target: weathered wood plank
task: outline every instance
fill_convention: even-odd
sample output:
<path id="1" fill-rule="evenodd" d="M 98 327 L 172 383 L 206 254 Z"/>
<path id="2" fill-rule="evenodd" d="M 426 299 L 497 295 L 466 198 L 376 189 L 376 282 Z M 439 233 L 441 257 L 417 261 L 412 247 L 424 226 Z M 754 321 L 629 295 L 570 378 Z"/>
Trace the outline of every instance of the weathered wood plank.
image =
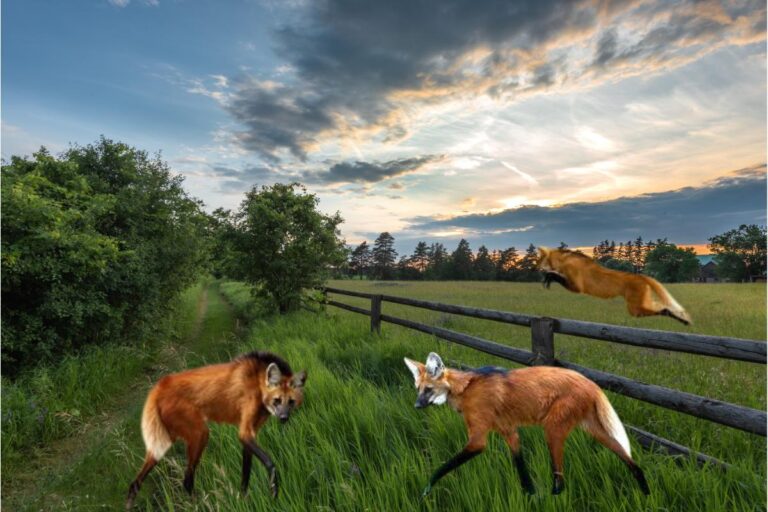
<path id="1" fill-rule="evenodd" d="M 573 363 L 557 360 L 556 365 L 574 370 L 589 378 L 602 387 L 623 395 L 714 422 L 759 435 L 766 436 L 766 412 L 720 401 L 660 386 L 645 383 L 624 377 L 588 368 Z"/>
<path id="2" fill-rule="evenodd" d="M 555 319 L 555 331 L 561 334 L 570 335 L 637 346 L 697 354 L 758 363 L 766 364 L 766 343 L 760 341 L 676 332 L 634 328 L 567 319 Z"/>
<path id="3" fill-rule="evenodd" d="M 327 287 L 323 289 L 328 292 L 333 293 L 339 294 L 370 299 L 374 295 L 366 293 L 353 291 Z"/>
<path id="4" fill-rule="evenodd" d="M 381 333 L 381 315 L 382 295 L 373 295 L 371 298 L 371 309 L 370 313 L 371 323 L 371 332 Z"/>
<path id="5" fill-rule="evenodd" d="M 370 316 L 371 312 L 362 308 L 350 305 L 332 300 L 327 300 L 327 304 L 343 309 L 368 316 Z"/>
<path id="6" fill-rule="evenodd" d="M 387 295 L 383 295 L 383 300 L 387 302 L 398 303 L 435 311 L 456 314 L 524 326 L 529 326 L 531 321 L 534 316 L 502 311 L 433 302 Z"/>
<path id="7" fill-rule="evenodd" d="M 556 318 L 554 328 L 556 333 L 584 337 L 623 344 L 703 355 L 766 364 L 768 346 L 765 342 L 753 340 L 636 328 Z M 383 295 L 383 301 L 390 302 L 436 311 L 525 326 L 530 326 L 535 316 L 488 309 L 446 304 L 388 295 Z"/>
<path id="8" fill-rule="evenodd" d="M 711 456 L 701 453 L 669 440 L 630 425 L 624 424 L 626 430 L 634 436 L 641 446 L 647 449 L 653 449 L 664 452 L 668 455 L 686 457 L 695 457 L 698 465 L 703 466 L 709 464 L 725 469 L 730 469 L 730 465 Z"/>
<path id="9" fill-rule="evenodd" d="M 553 331 L 554 320 L 550 318 L 534 318 L 531 323 L 531 330 L 532 350 L 534 354 L 534 358 L 533 365 L 553 365 L 555 360 L 554 347 L 554 329 Z"/>
<path id="10" fill-rule="evenodd" d="M 437 327 L 428 326 L 424 324 L 387 315 L 381 315 L 381 320 L 390 323 L 402 326 L 429 334 L 493 355 L 500 357 L 526 365 L 530 365 L 533 358 L 533 353 L 523 350 L 499 344 L 477 337 Z"/>

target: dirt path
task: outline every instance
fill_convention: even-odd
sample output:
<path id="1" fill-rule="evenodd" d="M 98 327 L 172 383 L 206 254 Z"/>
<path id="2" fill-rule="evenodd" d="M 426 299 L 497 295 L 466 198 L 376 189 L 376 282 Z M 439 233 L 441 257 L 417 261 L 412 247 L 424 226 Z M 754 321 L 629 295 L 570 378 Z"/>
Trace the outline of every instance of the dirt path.
<path id="1" fill-rule="evenodd" d="M 150 382 L 155 382 L 159 376 L 160 369 L 152 367 L 146 374 L 138 376 L 122 396 L 114 398 L 105 410 L 87 420 L 77 434 L 59 440 L 30 454 L 23 472 L 17 471 L 3 489 L 3 506 L 8 510 L 43 510 L 80 508 L 69 499 L 67 489 L 57 489 L 56 482 L 87 458 L 94 448 L 111 444 L 110 436 L 114 436 L 126 423 L 133 422 L 143 403 Z M 182 368 L 192 361 L 204 360 L 209 352 L 220 352 L 219 348 L 213 345 L 221 339 L 231 337 L 230 333 L 234 331 L 234 319 L 228 305 L 224 302 L 215 284 L 203 287 L 195 305 L 195 313 L 193 324 L 185 338 L 162 348 L 159 357 L 163 368 Z M 212 312 L 209 306 L 212 302 L 216 309 Z"/>

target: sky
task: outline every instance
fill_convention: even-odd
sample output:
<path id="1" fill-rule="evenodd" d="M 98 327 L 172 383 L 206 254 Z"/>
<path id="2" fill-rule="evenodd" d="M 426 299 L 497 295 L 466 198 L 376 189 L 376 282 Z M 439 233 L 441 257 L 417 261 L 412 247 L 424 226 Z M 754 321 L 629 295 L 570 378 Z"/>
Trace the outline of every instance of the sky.
<path id="1" fill-rule="evenodd" d="M 666 238 L 706 253 L 707 238 L 746 223 L 766 224 L 766 5 L 764 1 L 619 1 L 469 0 L 358 2 L 347 0 L 3 0 L 2 5 L 2 157 L 31 154 L 43 145 L 55 153 L 105 137 L 160 155 L 184 179 L 188 193 L 203 200 L 209 212 L 218 207 L 236 209 L 250 187 L 298 181 L 319 197 L 322 211 L 342 213 L 342 234 L 350 245 L 373 240 L 382 230 L 393 233 L 399 253 L 410 254 L 417 241 L 441 242 L 451 251 L 461 238 L 490 249 L 565 244 L 588 248 L 604 239 Z"/>

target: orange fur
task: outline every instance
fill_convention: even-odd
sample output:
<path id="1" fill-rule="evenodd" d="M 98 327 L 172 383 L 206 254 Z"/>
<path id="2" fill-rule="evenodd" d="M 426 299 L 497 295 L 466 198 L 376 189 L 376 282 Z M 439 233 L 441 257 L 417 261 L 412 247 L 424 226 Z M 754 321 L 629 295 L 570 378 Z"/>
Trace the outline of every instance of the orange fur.
<path id="1" fill-rule="evenodd" d="M 659 282 L 648 276 L 614 270 L 603 267 L 587 256 L 574 251 L 557 249 L 552 250 L 540 246 L 538 265 L 539 269 L 559 275 L 565 280 L 564 286 L 570 291 L 602 298 L 624 297 L 629 313 L 637 317 L 655 315 L 663 315 L 670 316 L 685 324 L 690 324 L 691 320 L 688 314 Z M 660 303 L 654 301 L 654 294 Z"/>
<path id="2" fill-rule="evenodd" d="M 565 441 L 574 427 L 581 426 L 599 442 L 613 451 L 628 465 L 643 489 L 647 492 L 647 486 L 641 472 L 632 460 L 626 432 L 604 393 L 595 383 L 578 373 L 567 369 L 542 366 L 506 371 L 482 369 L 468 372 L 447 368 L 432 373 L 425 365 L 406 359 L 415 377 L 420 397 L 425 393 L 431 396 L 447 393 L 447 402 L 463 416 L 468 434 L 468 441 L 462 453 L 477 454 L 485 448 L 488 434 L 493 430 L 503 436 L 516 460 L 523 485 L 527 490 L 532 487 L 520 454 L 518 426 L 542 425 L 550 451 L 555 477 L 554 493 L 560 492 L 563 484 L 563 458 Z M 431 485 L 445 474 L 441 468 L 432 479 L 425 493 L 431 489 Z M 430 359 L 435 358 L 442 365 L 437 354 L 430 354 Z M 419 400 L 417 406 L 423 406 L 424 400 Z"/>
<path id="3" fill-rule="evenodd" d="M 294 375 L 283 360 L 269 353 L 255 352 L 237 358 L 228 363 L 211 365 L 174 374 L 163 377 L 149 392 L 142 416 L 142 432 L 147 450 L 144 466 L 130 488 L 127 507 L 131 506 L 142 481 L 175 440 L 181 439 L 187 446 L 187 472 L 184 485 L 191 493 L 195 469 L 207 444 L 208 432 L 207 421 L 237 425 L 240 439 L 246 450 L 250 450 L 267 466 L 271 461 L 255 443 L 256 434 L 272 413 L 285 422 L 292 410 L 303 402 L 303 387 L 307 372 Z M 247 481 L 244 461 L 244 487 Z M 276 479 L 272 491 L 276 493 L 277 486 Z M 248 454 L 248 468 L 250 468 L 250 454 Z"/>

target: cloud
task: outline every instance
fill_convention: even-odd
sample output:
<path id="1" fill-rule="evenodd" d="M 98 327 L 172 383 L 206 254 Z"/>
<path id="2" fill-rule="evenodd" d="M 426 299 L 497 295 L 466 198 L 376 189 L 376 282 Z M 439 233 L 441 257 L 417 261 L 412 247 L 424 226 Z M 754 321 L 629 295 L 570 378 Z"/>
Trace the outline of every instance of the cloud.
<path id="1" fill-rule="evenodd" d="M 354 193 L 364 195 L 372 195 L 367 186 L 374 183 L 405 174 L 416 172 L 430 163 L 440 161 L 443 157 L 439 155 L 425 155 L 417 157 L 380 162 L 363 162 L 365 161 L 331 163 L 327 170 L 295 170 L 280 166 L 264 166 L 254 165 L 237 168 L 228 165 L 214 164 L 207 165 L 208 171 L 204 174 L 219 181 L 223 192 L 244 192 L 255 185 L 269 185 L 275 183 L 299 182 L 324 186 L 333 186 L 347 184 L 363 184 L 363 188 L 330 189 L 338 193 Z M 176 158 L 177 163 L 207 164 L 205 158 L 191 157 Z M 404 188 L 401 183 L 395 182 L 386 187 L 392 190 L 400 190 Z M 401 195 L 386 195 L 391 199 L 402 199 Z"/>
<path id="2" fill-rule="evenodd" d="M 298 180 L 297 176 L 284 171 L 278 168 L 272 168 L 264 166 L 246 166 L 240 169 L 235 168 L 223 165 L 209 165 L 208 177 L 216 179 L 219 186 L 219 191 L 224 193 L 241 194 L 255 186 L 266 185 L 271 185 L 275 183 L 290 183 Z"/>
<path id="3" fill-rule="evenodd" d="M 574 203 L 556 207 L 528 206 L 485 214 L 464 215 L 446 219 L 423 217 L 411 219 L 411 225 L 402 235 L 409 237 L 427 236 L 431 233 L 449 233 L 460 232 L 464 236 L 497 247 L 514 244 L 555 244 L 562 240 L 573 246 L 591 245 L 602 239 L 626 240 L 641 236 L 648 238 L 667 237 L 674 242 L 684 244 L 704 243 L 708 238 L 744 223 L 766 224 L 766 166 L 763 164 L 739 170 L 698 187 L 688 187 L 665 192 L 645 194 L 592 203 Z"/>
<path id="4" fill-rule="evenodd" d="M 334 163 L 327 172 L 307 173 L 304 178 L 309 182 L 329 183 L 373 183 L 417 171 L 428 164 L 442 159 L 442 155 L 427 155 L 418 157 L 400 159 L 383 162 L 366 162 L 362 161 Z"/>
<path id="5" fill-rule="evenodd" d="M 299 3 L 290 19 L 297 20 L 276 30 L 276 51 L 290 71 L 277 86 L 268 88 L 250 80 L 232 81 L 231 95 L 223 104 L 242 128 L 234 134 L 240 145 L 274 163 L 289 155 L 302 161 L 325 140 L 375 138 L 384 143 L 408 138 L 420 106 L 484 96 L 503 103 L 546 91 L 590 87 L 600 83 L 681 66 L 725 46 L 750 44 L 765 39 L 765 2 L 739 1 L 723 5 L 714 1 L 662 2 L 625 1 L 620 2 L 533 0 L 443 0 L 438 4 L 400 0 L 361 4 L 339 0 Z M 585 140 L 607 149 L 604 142 L 585 132 Z"/>

